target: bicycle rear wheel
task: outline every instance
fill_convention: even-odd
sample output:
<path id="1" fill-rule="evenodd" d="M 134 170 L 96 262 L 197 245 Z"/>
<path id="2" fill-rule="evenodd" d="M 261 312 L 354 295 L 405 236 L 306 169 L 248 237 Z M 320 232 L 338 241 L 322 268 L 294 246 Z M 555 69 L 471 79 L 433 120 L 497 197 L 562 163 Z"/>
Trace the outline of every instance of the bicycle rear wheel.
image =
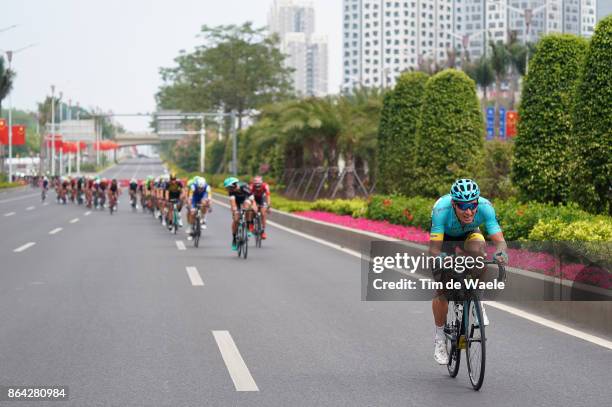
<path id="1" fill-rule="evenodd" d="M 262 242 L 262 235 L 261 237 L 262 232 L 262 228 L 260 215 L 259 215 L 255 218 L 254 223 L 255 221 L 255 226 L 256 246 L 257 248 L 261 248 Z"/>
<path id="2" fill-rule="evenodd" d="M 447 322 L 445 326 L 445 334 L 447 338 L 447 349 L 449 360 L 447 367 L 450 376 L 454 378 L 458 375 L 461 359 L 461 350 L 458 344 L 459 338 L 461 334 L 461 322 L 457 317 L 455 310 L 455 301 L 449 301 L 448 303 Z"/>
<path id="3" fill-rule="evenodd" d="M 486 343 L 485 328 L 481 321 L 483 320 L 482 315 L 482 310 L 480 300 L 477 299 L 468 301 L 469 304 L 463 312 L 468 314 L 464 317 L 468 321 L 466 334 L 467 338 L 466 354 L 469 378 L 474 390 L 479 390 L 483 384 L 485 372 L 486 356 Z"/>
<path id="4" fill-rule="evenodd" d="M 244 259 L 246 259 L 248 255 L 248 228 L 244 222 L 243 226 L 242 233 L 241 241 L 242 239 L 242 255 Z"/>

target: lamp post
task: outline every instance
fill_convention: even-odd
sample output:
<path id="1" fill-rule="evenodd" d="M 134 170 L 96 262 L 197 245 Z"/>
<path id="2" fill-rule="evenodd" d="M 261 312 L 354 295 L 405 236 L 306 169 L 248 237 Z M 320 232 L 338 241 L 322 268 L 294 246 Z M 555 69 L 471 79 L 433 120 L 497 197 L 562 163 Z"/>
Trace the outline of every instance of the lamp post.
<path id="1" fill-rule="evenodd" d="M 52 176 L 55 176 L 55 100 L 54 96 L 55 86 L 51 85 L 52 96 L 51 99 L 51 123 L 52 121 L 51 130 L 51 172 Z"/>
<path id="2" fill-rule="evenodd" d="M 9 95 L 9 126 L 8 130 L 9 158 L 9 182 L 12 182 L 13 168 L 12 163 L 12 90 Z M 8 69 L 10 72 L 12 61 L 13 55 L 22 51 L 28 48 L 35 46 L 37 44 L 31 44 L 16 50 L 7 50 L 6 53 L 8 61 Z M 6 29 L 12 28 L 12 26 Z"/>

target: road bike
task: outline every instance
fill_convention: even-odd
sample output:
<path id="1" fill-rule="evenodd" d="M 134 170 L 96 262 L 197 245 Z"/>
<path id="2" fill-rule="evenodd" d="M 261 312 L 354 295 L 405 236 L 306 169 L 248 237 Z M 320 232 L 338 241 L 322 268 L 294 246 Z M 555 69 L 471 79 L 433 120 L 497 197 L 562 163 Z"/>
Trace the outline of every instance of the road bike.
<path id="1" fill-rule="evenodd" d="M 113 212 L 116 211 L 117 198 L 116 198 L 115 194 L 110 194 L 109 199 L 109 210 L 111 215 L 113 215 Z"/>
<path id="2" fill-rule="evenodd" d="M 239 219 L 236 237 L 236 241 L 238 248 L 237 253 L 238 257 L 242 257 L 246 259 L 248 255 L 248 245 L 249 237 L 248 226 L 246 218 L 246 210 L 240 209 L 239 215 Z"/>
<path id="3" fill-rule="evenodd" d="M 196 205 L 196 210 L 192 232 L 193 241 L 196 248 L 199 246 L 199 239 L 200 241 L 202 227 L 201 226 L 201 205 Z"/>
<path id="4" fill-rule="evenodd" d="M 47 191 L 47 189 L 43 187 L 41 193 L 41 202 L 45 202 Z"/>
<path id="5" fill-rule="evenodd" d="M 463 289 L 449 291 L 447 322 L 444 327 L 444 331 L 446 338 L 446 344 L 449 357 L 447 368 L 450 376 L 454 378 L 458 374 L 461 358 L 461 350 L 465 350 L 469 379 L 474 390 L 479 390 L 484 382 L 486 359 L 486 338 L 482 312 L 482 306 L 478 291 L 474 289 L 468 289 L 465 285 L 465 280 L 471 278 L 467 272 L 459 273 L 452 271 L 452 277 L 454 281 L 461 281 Z M 494 260 L 484 262 L 484 264 L 496 264 L 498 268 L 498 281 L 506 281 L 505 267 Z"/>
<path id="6" fill-rule="evenodd" d="M 130 201 L 133 212 L 134 211 L 137 209 L 137 201 L 136 192 L 131 191 L 130 194 Z"/>
<path id="7" fill-rule="evenodd" d="M 173 231 L 174 234 L 176 234 L 179 226 L 178 225 L 180 218 L 180 214 L 178 210 L 177 200 L 173 199 L 171 200 L 170 200 L 172 207 L 171 205 L 172 220 L 171 224 L 168 224 L 168 226 L 169 230 Z"/>

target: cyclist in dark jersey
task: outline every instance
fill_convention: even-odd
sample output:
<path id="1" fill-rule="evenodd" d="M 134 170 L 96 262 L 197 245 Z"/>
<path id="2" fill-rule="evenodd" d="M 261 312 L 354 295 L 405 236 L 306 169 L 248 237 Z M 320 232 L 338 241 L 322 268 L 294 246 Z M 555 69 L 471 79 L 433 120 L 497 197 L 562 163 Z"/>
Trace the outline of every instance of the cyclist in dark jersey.
<path id="1" fill-rule="evenodd" d="M 183 195 L 183 186 L 181 181 L 176 179 L 176 174 L 172 173 L 168 182 L 165 187 L 165 199 L 169 202 L 173 202 L 177 205 L 177 209 L 179 213 L 178 224 L 179 228 L 183 226 L 181 216 L 180 218 L 180 213 L 182 209 Z M 169 227 L 171 224 L 173 214 L 171 212 L 171 206 L 168 207 L 166 223 Z"/>
<path id="2" fill-rule="evenodd" d="M 270 189 L 267 183 L 263 182 L 262 176 L 255 176 L 252 182 L 249 187 L 251 190 L 258 208 L 260 208 L 262 228 L 262 233 L 261 235 L 262 239 L 266 239 L 267 235 L 265 231 L 267 220 L 267 215 L 269 211 L 271 203 L 271 196 Z"/>
<path id="3" fill-rule="evenodd" d="M 246 210 L 246 216 L 249 229 L 252 233 L 253 227 L 253 219 L 257 211 L 257 205 L 250 189 L 246 183 L 242 183 L 236 177 L 229 177 L 224 182 L 224 186 L 228 192 L 230 200 L 232 215 L 232 250 L 236 251 L 238 247 L 237 246 L 236 237 L 240 215 L 240 210 Z"/>

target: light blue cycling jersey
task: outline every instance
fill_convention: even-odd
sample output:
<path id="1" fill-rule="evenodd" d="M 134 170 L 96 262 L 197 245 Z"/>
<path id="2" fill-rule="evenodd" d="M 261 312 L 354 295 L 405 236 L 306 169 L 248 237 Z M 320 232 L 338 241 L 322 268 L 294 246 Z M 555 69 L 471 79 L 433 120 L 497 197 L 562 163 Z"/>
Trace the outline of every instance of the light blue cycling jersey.
<path id="1" fill-rule="evenodd" d="M 192 194 L 192 201 L 191 199 L 192 207 L 194 208 L 201 203 L 202 200 L 208 198 L 211 191 L 211 189 L 209 185 L 205 184 L 204 188 L 200 189 L 197 188 L 196 184 L 192 184 L 191 186 Z"/>
<path id="2" fill-rule="evenodd" d="M 432 210 L 432 223 L 430 239 L 442 241 L 445 234 L 451 236 L 458 237 L 475 230 L 483 223 L 489 236 L 502 231 L 496 217 L 495 211 L 490 201 L 482 197 L 478 198 L 478 208 L 472 223 L 463 226 L 458 219 L 452 206 L 451 199 L 451 195 L 447 194 L 438 199 Z"/>

